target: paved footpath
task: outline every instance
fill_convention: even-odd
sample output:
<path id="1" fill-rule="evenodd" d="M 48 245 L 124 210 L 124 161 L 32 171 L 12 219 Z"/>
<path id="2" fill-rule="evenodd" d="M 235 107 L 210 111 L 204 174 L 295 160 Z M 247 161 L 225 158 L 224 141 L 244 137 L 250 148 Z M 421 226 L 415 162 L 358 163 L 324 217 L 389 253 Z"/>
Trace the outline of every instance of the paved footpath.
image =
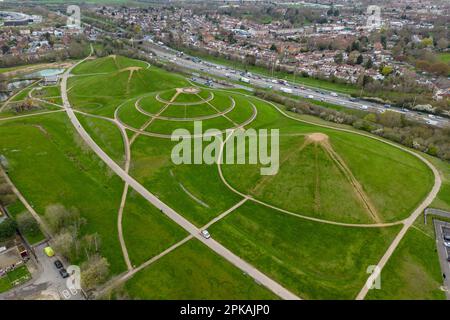
<path id="1" fill-rule="evenodd" d="M 114 172 L 125 182 L 138 193 L 160 210 L 194 237 L 248 275 L 283 299 L 292 300 L 299 300 L 300 298 L 255 268 L 230 251 L 218 242 L 211 238 L 206 240 L 200 233 L 201 230 L 160 200 L 132 177 L 109 157 L 94 141 L 89 135 L 78 120 L 69 102 L 67 92 L 67 81 L 71 71 L 75 66 L 85 61 L 83 60 L 77 64 L 68 69 L 62 76 L 61 85 L 61 95 L 64 107 L 71 122 L 79 134 L 87 144 L 100 158 Z"/>

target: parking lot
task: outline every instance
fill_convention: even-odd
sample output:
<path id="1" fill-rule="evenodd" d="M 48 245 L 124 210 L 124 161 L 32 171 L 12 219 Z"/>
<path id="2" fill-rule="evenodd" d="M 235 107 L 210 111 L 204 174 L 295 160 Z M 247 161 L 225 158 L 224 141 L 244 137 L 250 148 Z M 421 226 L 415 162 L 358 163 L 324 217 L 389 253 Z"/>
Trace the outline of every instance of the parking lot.
<path id="1" fill-rule="evenodd" d="M 44 253 L 44 249 L 47 245 L 47 243 L 43 243 L 35 248 L 36 258 L 36 270 L 31 271 L 33 276 L 32 280 L 23 285 L 5 293 L 5 294 L 0 295 L 0 300 L 27 300 L 31 299 L 42 300 L 81 300 L 85 298 L 80 291 L 74 293 L 68 290 L 65 279 L 60 275 L 59 271 L 54 264 L 56 257 L 49 257 Z"/>

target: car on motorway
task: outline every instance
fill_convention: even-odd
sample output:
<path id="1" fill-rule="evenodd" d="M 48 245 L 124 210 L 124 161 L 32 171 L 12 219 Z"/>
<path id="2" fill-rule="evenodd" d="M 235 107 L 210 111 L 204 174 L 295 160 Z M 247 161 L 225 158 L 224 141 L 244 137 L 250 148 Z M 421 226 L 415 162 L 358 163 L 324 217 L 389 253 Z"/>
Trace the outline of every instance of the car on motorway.
<path id="1" fill-rule="evenodd" d="M 368 108 L 368 106 L 366 105 L 361 105 L 360 108 L 364 110 L 367 110 Z"/>
<path id="2" fill-rule="evenodd" d="M 338 94 L 334 92 L 331 92 L 330 95 L 334 97 L 338 97 Z"/>
<path id="3" fill-rule="evenodd" d="M 292 89 L 284 87 L 280 88 L 281 91 L 285 93 L 291 94 L 293 93 Z"/>
<path id="4" fill-rule="evenodd" d="M 359 100 L 356 98 L 352 97 L 348 99 L 350 100 L 349 101 L 353 102 L 357 102 Z"/>
<path id="5" fill-rule="evenodd" d="M 206 239 L 212 238 L 211 237 L 211 236 L 209 232 L 205 229 L 206 230 L 202 230 L 201 233 L 201 235 Z"/>
<path id="6" fill-rule="evenodd" d="M 59 272 L 62 278 L 66 278 L 70 276 L 69 275 L 66 269 L 64 268 L 63 268 L 59 270 Z"/>
<path id="7" fill-rule="evenodd" d="M 59 269 L 63 268 L 63 266 L 62 262 L 58 259 L 54 261 L 54 264 L 57 269 Z"/>
<path id="8" fill-rule="evenodd" d="M 384 108 L 391 108 L 391 105 L 389 104 L 384 104 Z"/>
<path id="9" fill-rule="evenodd" d="M 311 95 L 306 96 L 310 99 L 314 99 L 314 97 L 315 96 Z"/>

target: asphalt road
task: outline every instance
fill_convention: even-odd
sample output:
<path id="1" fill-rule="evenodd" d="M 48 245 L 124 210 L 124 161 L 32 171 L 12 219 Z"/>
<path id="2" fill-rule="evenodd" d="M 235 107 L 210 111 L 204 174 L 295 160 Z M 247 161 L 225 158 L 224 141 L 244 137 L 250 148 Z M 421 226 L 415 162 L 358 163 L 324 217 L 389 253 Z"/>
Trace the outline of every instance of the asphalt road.
<path id="1" fill-rule="evenodd" d="M 219 243 L 212 238 L 206 239 L 200 234 L 201 230 L 160 200 L 133 178 L 123 169 L 110 158 L 94 141 L 89 135 L 78 120 L 70 104 L 67 93 L 67 80 L 72 69 L 77 65 L 85 60 L 86 58 L 70 68 L 62 75 L 61 86 L 61 95 L 64 107 L 71 122 L 79 134 L 87 144 L 100 158 L 105 164 L 133 189 L 156 207 L 163 213 L 197 239 L 245 273 L 262 285 L 269 289 L 283 299 L 292 300 L 299 300 L 300 298 L 246 262 Z"/>
<path id="2" fill-rule="evenodd" d="M 250 85 L 265 88 L 271 87 L 274 90 L 280 91 L 285 90 L 289 91 L 288 93 L 310 99 L 319 100 L 352 109 L 376 112 L 380 113 L 389 110 L 404 114 L 407 118 L 438 127 L 450 126 L 450 120 L 439 116 L 431 116 L 414 111 L 392 107 L 387 108 L 382 104 L 360 100 L 356 101 L 351 101 L 348 95 L 332 93 L 331 91 L 304 86 L 300 84 L 287 82 L 283 84 L 278 83 L 277 79 L 254 74 L 243 76 L 250 80 Z M 242 78 L 241 71 L 232 69 L 232 68 L 214 63 L 203 61 L 197 62 L 185 58 L 190 56 L 177 57 L 177 51 L 170 48 L 158 46 L 154 43 L 150 48 L 158 57 L 178 65 L 192 70 L 196 72 L 203 72 L 223 78 L 227 78 L 231 80 L 238 81 Z"/>
<path id="3" fill-rule="evenodd" d="M 445 246 L 443 242 L 443 228 L 447 228 L 450 229 L 450 223 L 441 221 L 434 218 L 434 223 L 436 238 L 436 243 L 440 262 L 442 274 L 446 276 L 444 280 L 444 287 L 446 290 L 446 294 L 447 300 L 450 300 L 450 262 L 446 260 L 450 255 L 450 248 Z"/>

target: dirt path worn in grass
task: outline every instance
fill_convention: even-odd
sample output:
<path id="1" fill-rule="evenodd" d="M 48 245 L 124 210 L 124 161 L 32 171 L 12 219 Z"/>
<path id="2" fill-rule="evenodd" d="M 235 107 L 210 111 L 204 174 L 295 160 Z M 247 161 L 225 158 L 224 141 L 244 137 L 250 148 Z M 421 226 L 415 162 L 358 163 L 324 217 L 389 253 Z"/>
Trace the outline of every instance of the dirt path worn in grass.
<path id="1" fill-rule="evenodd" d="M 322 147 L 337 166 L 339 169 L 350 183 L 355 193 L 364 206 L 371 217 L 376 223 L 381 223 L 382 221 L 375 207 L 368 196 L 364 191 L 363 188 L 352 172 L 346 164 L 344 160 L 335 152 L 332 146 L 329 141 L 329 137 L 322 133 L 313 133 L 306 136 L 306 142 L 313 143 Z"/>

